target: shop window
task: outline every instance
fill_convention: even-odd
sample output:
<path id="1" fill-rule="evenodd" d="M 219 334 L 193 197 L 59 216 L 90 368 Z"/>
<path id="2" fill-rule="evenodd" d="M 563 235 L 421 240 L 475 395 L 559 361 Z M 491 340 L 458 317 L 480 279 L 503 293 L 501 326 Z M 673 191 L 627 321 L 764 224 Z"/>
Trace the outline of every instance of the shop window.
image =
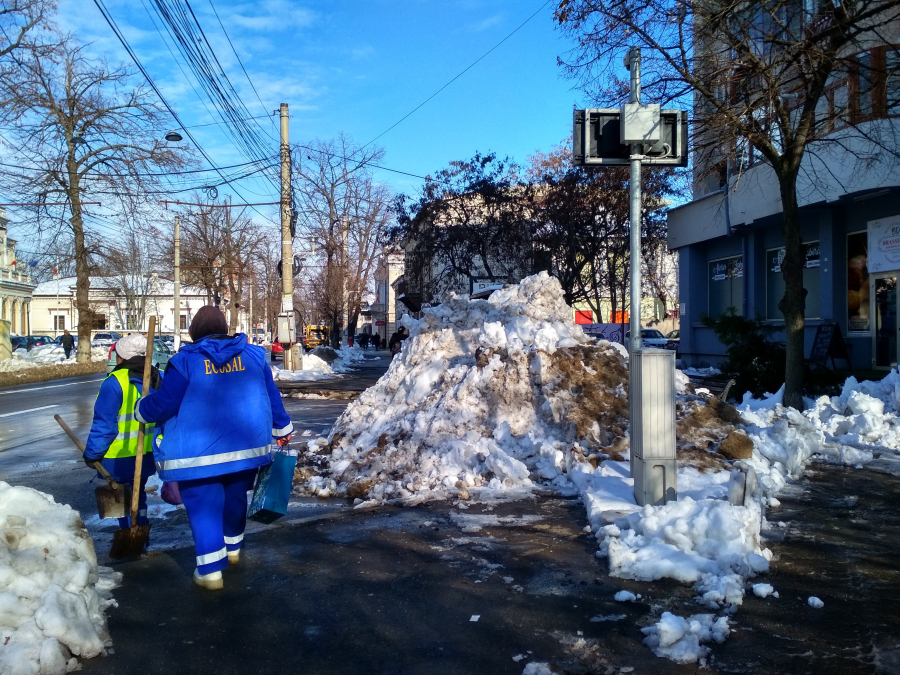
<path id="1" fill-rule="evenodd" d="M 867 232 L 863 231 L 847 235 L 848 305 L 848 332 L 870 331 L 869 308 L 868 237 Z"/>
<path id="2" fill-rule="evenodd" d="M 737 315 L 742 315 L 744 284 L 742 255 L 708 262 L 709 300 L 708 315 L 714 318 L 724 315 L 730 308 L 734 308 Z"/>
<path id="3" fill-rule="evenodd" d="M 802 252 L 804 257 L 803 286 L 807 291 L 804 316 L 808 319 L 820 318 L 820 279 L 819 275 L 820 257 L 819 241 L 802 244 Z M 785 248 L 767 250 L 766 259 L 766 320 L 783 321 L 783 315 L 777 307 L 784 295 L 785 287 L 781 266 L 785 253 Z"/>

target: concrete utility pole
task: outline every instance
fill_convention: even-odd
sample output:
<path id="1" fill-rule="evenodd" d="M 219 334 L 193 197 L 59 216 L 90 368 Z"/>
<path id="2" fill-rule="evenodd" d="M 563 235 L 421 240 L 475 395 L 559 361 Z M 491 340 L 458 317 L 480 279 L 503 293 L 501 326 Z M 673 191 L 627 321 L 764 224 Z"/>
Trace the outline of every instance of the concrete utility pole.
<path id="1" fill-rule="evenodd" d="M 280 107 L 280 133 L 281 181 L 281 222 L 282 244 L 282 274 L 283 288 L 281 313 L 286 316 L 287 323 L 290 330 L 289 341 L 284 344 L 283 356 L 285 369 L 295 370 L 302 369 L 302 352 L 294 354 L 293 345 L 296 337 L 295 333 L 293 299 L 293 262 L 292 239 L 290 230 L 291 210 L 289 133 L 289 117 L 288 104 L 282 103 Z"/>
<path id="2" fill-rule="evenodd" d="M 641 162 L 644 150 L 642 144 L 635 143 L 630 146 L 630 251 L 631 276 L 630 303 L 630 352 L 634 352 L 642 348 L 641 327 L 641 204 Z M 641 104 L 640 81 L 640 48 L 633 47 L 629 50 L 626 61 L 630 70 L 630 93 L 629 102 L 633 104 Z"/>
<path id="3" fill-rule="evenodd" d="M 176 215 L 174 229 L 174 289 L 173 293 L 174 307 L 174 349 L 176 354 L 180 348 L 181 335 L 180 320 L 180 216 Z"/>

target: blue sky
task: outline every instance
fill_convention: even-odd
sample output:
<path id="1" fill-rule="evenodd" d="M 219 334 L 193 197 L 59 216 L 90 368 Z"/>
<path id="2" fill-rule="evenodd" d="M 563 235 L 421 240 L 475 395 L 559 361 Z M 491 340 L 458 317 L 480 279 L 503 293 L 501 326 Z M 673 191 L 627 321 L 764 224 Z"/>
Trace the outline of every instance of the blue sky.
<path id="1" fill-rule="evenodd" d="M 511 32 L 544 4 L 542 0 L 364 0 L 304 3 L 293 0 L 212 0 L 265 106 L 258 102 L 213 14 L 209 0 L 189 0 L 226 71 L 252 115 L 263 115 L 285 102 L 291 106 L 291 142 L 334 138 L 343 131 L 360 144 L 373 140 Z M 450 160 L 469 158 L 477 151 L 508 155 L 522 162 L 536 150 L 546 150 L 569 136 L 573 104 L 583 108 L 584 96 L 563 76 L 555 61 L 569 46 L 554 28 L 551 1 L 522 29 L 408 119 L 377 141 L 385 150 L 384 166 L 424 176 L 446 166 Z M 106 0 L 106 5 L 140 59 L 188 127 L 215 122 L 179 68 L 149 17 L 150 0 Z M 59 23 L 93 45 L 90 51 L 114 61 L 130 61 L 91 0 L 60 0 Z M 216 125 L 191 130 L 216 162 L 226 165 L 245 161 Z M 398 192 L 413 193 L 422 181 L 384 172 L 378 176 Z M 258 200 L 273 188 L 267 182 L 255 181 L 242 185 L 246 196 Z M 278 152 L 274 127 L 264 118 L 260 122 L 272 135 L 272 153 Z"/>

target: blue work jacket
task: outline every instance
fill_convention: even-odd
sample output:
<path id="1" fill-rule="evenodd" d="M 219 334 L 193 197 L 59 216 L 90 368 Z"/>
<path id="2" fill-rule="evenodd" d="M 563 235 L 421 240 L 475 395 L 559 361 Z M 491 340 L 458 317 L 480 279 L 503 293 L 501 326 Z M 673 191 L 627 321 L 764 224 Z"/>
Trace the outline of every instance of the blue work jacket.
<path id="1" fill-rule="evenodd" d="M 185 346 L 169 360 L 162 386 L 159 390 L 140 400 L 135 410 L 139 421 L 157 423 L 162 429 L 155 452 L 157 470 L 163 481 L 190 480 L 228 474 L 267 465 L 271 462 L 272 438 L 281 438 L 292 433 L 293 427 L 274 382 L 264 348 L 248 344 L 245 334 L 230 336 L 211 335 Z"/>

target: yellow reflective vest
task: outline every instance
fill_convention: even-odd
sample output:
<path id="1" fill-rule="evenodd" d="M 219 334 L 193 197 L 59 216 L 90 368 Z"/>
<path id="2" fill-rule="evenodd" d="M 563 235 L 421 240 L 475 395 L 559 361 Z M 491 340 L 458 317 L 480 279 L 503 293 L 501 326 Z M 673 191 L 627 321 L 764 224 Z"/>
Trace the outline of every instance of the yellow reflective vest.
<path id="1" fill-rule="evenodd" d="M 116 377 L 123 391 L 122 402 L 117 415 L 118 432 L 116 437 L 105 454 L 104 458 L 123 458 L 136 456 L 139 424 L 134 415 L 135 404 L 141 397 L 140 390 L 129 380 L 129 371 L 123 368 L 112 372 L 108 377 Z M 146 424 L 145 428 L 144 445 L 144 454 L 152 451 L 152 441 L 155 424 Z"/>

